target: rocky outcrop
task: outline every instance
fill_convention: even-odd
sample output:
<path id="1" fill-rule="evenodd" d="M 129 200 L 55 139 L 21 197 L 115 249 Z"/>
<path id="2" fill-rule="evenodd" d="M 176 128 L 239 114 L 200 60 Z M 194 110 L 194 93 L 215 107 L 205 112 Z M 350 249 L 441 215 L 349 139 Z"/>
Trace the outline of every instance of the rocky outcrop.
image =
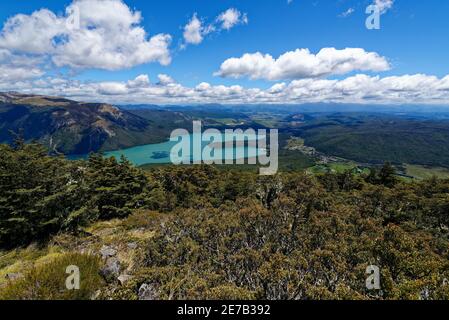
<path id="1" fill-rule="evenodd" d="M 117 254 L 117 250 L 111 247 L 104 245 L 103 246 L 100 250 L 100 254 L 104 260 L 108 258 L 113 257 Z"/>
<path id="2" fill-rule="evenodd" d="M 158 300 L 159 296 L 158 292 L 154 286 L 150 284 L 142 284 L 139 289 L 138 294 L 138 295 L 139 300 L 148 300 L 146 301 L 153 300 Z"/>
<path id="3" fill-rule="evenodd" d="M 17 280 L 23 277 L 23 274 L 21 273 L 9 273 L 7 274 L 6 274 L 5 278 L 8 280 L 12 281 Z"/>

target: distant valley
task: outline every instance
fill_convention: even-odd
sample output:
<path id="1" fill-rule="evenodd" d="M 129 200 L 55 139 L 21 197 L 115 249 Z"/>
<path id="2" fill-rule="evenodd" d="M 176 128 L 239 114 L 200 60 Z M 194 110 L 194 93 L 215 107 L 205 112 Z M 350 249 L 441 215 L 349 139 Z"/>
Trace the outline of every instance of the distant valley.
<path id="1" fill-rule="evenodd" d="M 172 130 L 179 128 L 191 129 L 193 120 L 201 120 L 204 126 L 224 130 L 228 128 L 278 128 L 280 133 L 280 164 L 283 171 L 293 171 L 316 167 L 319 172 L 324 164 L 330 170 L 351 168 L 353 163 L 363 167 L 391 162 L 406 176 L 449 175 L 449 113 L 444 109 L 437 107 L 421 108 L 419 113 L 415 107 L 386 107 L 372 108 L 354 105 L 314 105 L 291 106 L 262 105 L 258 106 L 245 105 L 237 106 L 208 105 L 196 106 L 161 106 L 151 105 L 119 106 L 97 103 L 83 103 L 56 97 L 41 96 L 12 93 L 0 93 L 0 143 L 11 143 L 14 136 L 11 132 L 22 135 L 26 141 L 36 140 L 47 146 L 52 153 L 71 155 L 113 151 L 119 155 L 121 150 L 138 146 L 157 144 L 167 141 Z M 291 138 L 303 140 L 304 147 L 288 148 Z"/>

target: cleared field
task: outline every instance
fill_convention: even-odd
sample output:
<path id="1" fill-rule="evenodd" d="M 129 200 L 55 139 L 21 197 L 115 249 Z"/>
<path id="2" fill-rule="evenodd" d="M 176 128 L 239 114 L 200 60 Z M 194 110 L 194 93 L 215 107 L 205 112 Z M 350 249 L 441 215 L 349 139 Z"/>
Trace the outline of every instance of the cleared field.
<path id="1" fill-rule="evenodd" d="M 413 176 L 417 179 L 428 179 L 434 177 L 434 176 L 441 179 L 448 179 L 449 177 L 449 169 L 444 168 L 440 167 L 429 167 L 418 165 L 408 165 L 410 164 L 406 165 L 406 169 L 407 175 Z"/>
<path id="2" fill-rule="evenodd" d="M 358 168 L 357 164 L 353 162 L 335 162 L 337 163 L 323 164 L 319 164 L 313 167 L 308 169 L 308 171 L 315 174 L 331 172 L 336 173 L 341 173 Z"/>

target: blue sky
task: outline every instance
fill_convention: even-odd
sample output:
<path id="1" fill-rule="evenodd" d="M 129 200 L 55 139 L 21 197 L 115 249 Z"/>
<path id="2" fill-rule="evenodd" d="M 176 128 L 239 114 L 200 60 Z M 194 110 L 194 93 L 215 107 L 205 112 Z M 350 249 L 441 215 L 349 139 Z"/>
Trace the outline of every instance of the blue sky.
<path id="1" fill-rule="evenodd" d="M 0 3 L 0 21 L 2 25 L 19 14 L 24 15 L 23 25 L 29 24 L 32 28 L 3 29 L 0 39 L 0 48 L 7 57 L 0 61 L 7 73 L 18 77 L 0 78 L 0 90 L 52 93 L 72 97 L 113 102 L 188 103 L 217 102 L 241 102 L 296 103 L 316 101 L 369 102 L 373 99 L 383 103 L 435 103 L 444 104 L 448 103 L 449 67 L 448 60 L 449 0 L 415 0 L 294 0 L 290 3 L 286 0 L 239 0 L 167 0 L 161 1 L 133 0 L 82 0 L 88 9 L 94 3 L 103 1 L 120 2 L 132 15 L 140 11 L 142 18 L 128 28 L 140 27 L 146 32 L 144 42 L 161 33 L 169 36 L 164 53 L 154 58 L 144 55 L 134 57 L 136 61 L 114 62 L 113 67 L 97 57 L 85 64 L 82 60 L 83 51 L 75 53 L 68 48 L 32 48 L 16 40 L 26 33 L 31 39 L 38 28 L 33 25 L 39 17 L 32 19 L 32 14 L 44 8 L 52 12 L 58 20 L 67 17 L 66 8 L 77 2 L 55 0 L 47 1 L 30 0 L 26 1 Z M 306 48 L 313 59 L 324 48 L 334 48 L 333 56 L 313 65 L 305 65 L 310 55 L 295 55 L 282 64 L 283 71 L 257 69 L 253 64 L 266 63 L 268 59 L 252 56 L 250 61 L 239 60 L 229 64 L 226 70 L 219 69 L 230 58 L 242 58 L 246 54 L 268 54 L 275 60 L 286 53 Z M 387 5 L 382 13 L 380 30 L 369 30 L 365 27 L 366 7 L 376 1 Z M 105 43 L 118 44 L 105 50 L 104 57 L 124 51 L 133 56 L 133 48 L 123 48 L 129 44 L 115 38 L 117 31 L 112 30 L 100 34 L 111 39 L 99 39 Z M 186 27 L 195 15 L 202 27 L 201 41 L 190 44 L 185 35 Z M 153 87 L 136 91 L 137 101 L 125 97 L 133 93 L 128 82 L 140 76 L 147 76 L 149 81 L 143 81 L 142 86 Z M 229 9 L 240 16 L 227 28 L 223 28 L 223 21 L 216 18 Z M 35 57 L 35 75 L 26 76 L 18 71 L 33 67 L 16 61 Z M 169 88 L 156 87 L 159 73 L 171 77 Z M 344 60 L 323 73 L 321 67 L 342 54 Z M 364 82 L 363 94 L 354 94 L 360 87 L 349 88 L 349 84 Z M 346 57 L 357 55 L 352 67 L 342 66 Z M 432 86 L 433 94 L 412 91 L 424 86 Z M 209 84 L 206 90 L 191 93 L 201 82 Z M 57 83 L 68 82 L 62 87 L 52 87 L 47 83 L 52 79 Z M 347 48 L 362 49 L 362 53 L 339 51 Z M 111 26 L 102 20 L 99 30 Z M 221 101 L 220 95 L 230 95 L 229 100 Z M 380 59 L 388 63 L 388 67 L 379 66 Z M 320 86 L 320 92 L 310 91 L 315 86 Z M 276 84 L 276 94 L 268 92 Z M 68 34 L 62 39 L 69 39 L 76 34 Z M 260 94 L 255 91 L 240 93 L 250 89 L 260 90 Z M 211 26 L 215 29 L 210 32 L 203 31 Z M 337 93 L 346 90 L 344 97 Z M 96 15 L 94 9 L 88 14 Z M 21 82 L 15 88 L 14 82 Z"/>

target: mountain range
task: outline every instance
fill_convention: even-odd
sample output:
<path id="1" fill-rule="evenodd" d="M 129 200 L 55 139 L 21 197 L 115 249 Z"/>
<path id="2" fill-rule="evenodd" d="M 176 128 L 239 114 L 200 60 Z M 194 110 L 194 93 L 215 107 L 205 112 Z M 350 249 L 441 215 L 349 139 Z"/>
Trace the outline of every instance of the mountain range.
<path id="1" fill-rule="evenodd" d="M 0 143 L 11 143 L 17 134 L 21 135 L 26 141 L 37 141 L 49 147 L 52 153 L 73 154 L 83 154 L 91 152 L 116 150 L 139 145 L 162 142 L 169 136 L 169 132 L 176 127 L 185 127 L 189 118 L 182 113 L 163 110 L 154 110 L 146 111 L 145 118 L 112 105 L 101 103 L 84 103 L 57 97 L 21 94 L 13 92 L 7 93 L 0 93 Z"/>

